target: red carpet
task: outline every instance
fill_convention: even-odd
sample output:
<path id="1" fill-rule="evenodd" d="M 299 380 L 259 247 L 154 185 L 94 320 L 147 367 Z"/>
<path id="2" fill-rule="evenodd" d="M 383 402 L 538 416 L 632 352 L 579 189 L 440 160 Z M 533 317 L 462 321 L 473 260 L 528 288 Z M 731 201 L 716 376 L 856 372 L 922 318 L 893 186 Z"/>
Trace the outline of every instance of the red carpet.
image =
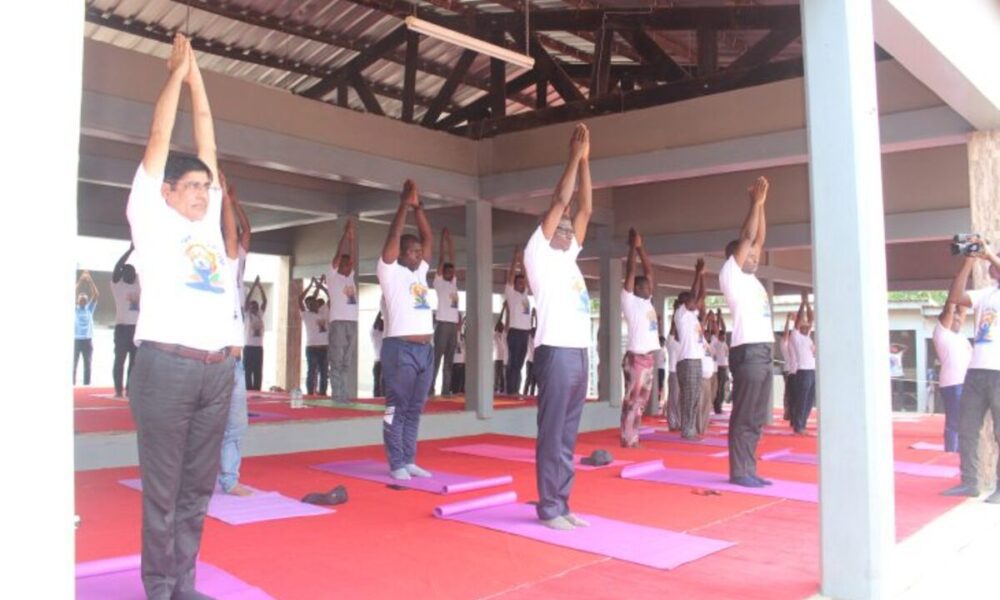
<path id="1" fill-rule="evenodd" d="M 690 488 L 620 480 L 617 468 L 578 473 L 572 504 L 579 511 L 737 542 L 734 547 L 671 571 L 660 571 L 431 517 L 432 508 L 443 501 L 439 496 L 413 491 L 393 491 L 379 484 L 344 478 L 307 468 L 324 461 L 383 456 L 380 446 L 251 458 L 244 461 L 243 480 L 251 485 L 297 497 L 342 483 L 348 487 L 351 501 L 331 515 L 232 527 L 207 518 L 202 558 L 281 599 L 356 598 L 545 598 L 722 598 L 775 600 L 804 598 L 818 591 L 818 505 L 737 494 L 703 497 Z M 136 467 L 77 473 L 76 500 L 82 523 L 76 537 L 78 562 L 139 552 L 140 495 L 115 483 L 118 479 L 136 476 Z M 523 500 L 535 499 L 534 465 L 441 452 L 439 448 L 460 443 L 489 442 L 533 447 L 533 439 L 487 435 L 420 443 L 420 463 L 429 468 L 479 475 L 513 474 L 514 488 Z M 581 434 L 578 452 L 586 454 L 598 447 L 608 448 L 619 458 L 635 460 L 665 459 L 670 465 L 726 472 L 727 460 L 706 456 L 716 449 L 650 442 L 635 450 L 618 450 L 616 430 Z M 898 538 L 906 537 L 959 502 L 936 495 L 947 484 L 945 480 L 896 475 Z M 943 420 L 934 416 L 918 422 L 895 425 L 897 459 L 948 464 L 954 457 L 905 449 L 914 440 L 938 441 Z M 815 466 L 761 462 L 761 475 L 815 482 Z M 769 437 L 761 445 L 762 451 L 786 447 L 815 452 L 815 438 Z"/>

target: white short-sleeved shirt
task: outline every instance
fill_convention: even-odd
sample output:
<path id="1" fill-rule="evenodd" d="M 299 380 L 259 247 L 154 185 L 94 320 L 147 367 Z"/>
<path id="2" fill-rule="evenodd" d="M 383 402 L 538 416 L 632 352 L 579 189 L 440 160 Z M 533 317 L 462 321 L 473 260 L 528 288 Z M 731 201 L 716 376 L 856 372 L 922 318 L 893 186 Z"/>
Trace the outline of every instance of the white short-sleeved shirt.
<path id="1" fill-rule="evenodd" d="M 814 343 L 810 337 L 801 333 L 797 329 L 790 332 L 790 340 L 789 345 L 795 357 L 795 363 L 798 370 L 815 370 L 816 366 L 815 349 Z"/>
<path id="2" fill-rule="evenodd" d="M 416 335 L 433 335 L 432 309 L 428 299 L 427 274 L 430 266 L 423 260 L 414 272 L 396 262 L 387 265 L 380 257 L 377 268 L 377 275 L 390 319 L 386 322 L 385 337 L 396 337 Z"/>
<path id="3" fill-rule="evenodd" d="M 384 329 L 382 330 L 377 329 L 373 326 L 370 333 L 370 337 L 376 358 L 378 361 L 380 356 L 384 337 Z M 383 327 L 385 327 L 385 322 L 383 319 Z"/>
<path id="4" fill-rule="evenodd" d="M 526 354 L 526 362 L 533 362 L 534 354 L 534 336 L 529 334 L 528 344 Z"/>
<path id="5" fill-rule="evenodd" d="M 509 327 L 513 329 L 524 330 L 531 330 L 531 303 L 527 293 L 520 293 L 512 285 L 506 285 L 504 292 L 504 298 L 508 305 L 509 323 Z"/>
<path id="6" fill-rule="evenodd" d="M 948 387 L 963 384 L 973 351 L 973 347 L 967 339 L 959 333 L 954 332 L 938 323 L 933 331 L 933 340 L 936 352 L 941 365 L 939 380 L 939 387 Z"/>
<path id="7" fill-rule="evenodd" d="M 576 260 L 582 248 L 574 237 L 567 251 L 553 250 L 539 225 L 530 239 L 524 251 L 524 261 L 529 283 L 535 298 L 537 325 L 534 343 L 536 347 L 542 345 L 571 348 L 586 348 L 590 346 L 591 332 L 590 299 L 585 282 Z"/>
<path id="8" fill-rule="evenodd" d="M 458 323 L 459 311 L 459 296 L 458 292 L 457 281 L 454 275 L 451 281 L 446 281 L 442 275 L 437 274 L 434 279 L 433 285 L 437 298 L 437 303 L 436 320 L 440 322 Z"/>
<path id="9" fill-rule="evenodd" d="M 263 317 L 264 311 L 260 310 L 255 315 L 246 310 L 244 314 L 245 330 L 245 346 L 263 346 L 264 321 Z"/>
<path id="10" fill-rule="evenodd" d="M 713 355 L 718 367 L 728 367 L 729 363 L 729 358 L 728 354 L 729 350 L 728 344 L 723 339 L 716 337 L 712 344 Z"/>
<path id="11" fill-rule="evenodd" d="M 330 321 L 358 321 L 358 298 L 354 270 L 347 276 L 343 276 L 335 269 L 331 267 L 328 271 L 327 282 L 331 308 L 329 314 Z"/>
<path id="12" fill-rule="evenodd" d="M 745 344 L 760 343 L 773 344 L 773 329 L 770 304 L 766 290 L 755 275 L 744 273 L 732 255 L 725 263 L 719 273 L 719 282 L 732 316 L 733 323 L 732 346 L 737 347 Z"/>
<path id="13" fill-rule="evenodd" d="M 673 317 L 680 344 L 678 360 L 688 360 L 701 359 L 705 353 L 702 345 L 703 339 L 697 311 L 688 310 L 682 303 L 676 310 Z"/>
<path id="14" fill-rule="evenodd" d="M 790 334 L 788 340 L 782 339 L 780 343 L 781 351 L 783 359 L 784 359 L 783 372 L 787 374 L 794 374 L 797 370 L 794 352 L 791 345 L 791 338 Z"/>
<path id="15" fill-rule="evenodd" d="M 200 221 L 190 221 L 168 205 L 161 193 L 162 177 L 151 177 L 140 164 L 134 178 L 127 206 L 127 214 L 135 247 L 132 261 L 143 284 L 142 308 L 137 321 L 135 340 L 177 344 L 208 351 L 219 350 L 231 344 L 234 324 L 239 317 L 238 304 L 230 261 L 226 256 L 221 230 L 221 190 L 216 187 L 209 190 L 206 214 Z"/>
<path id="16" fill-rule="evenodd" d="M 702 337 L 703 352 L 702 363 L 702 377 L 707 378 L 712 377 L 717 371 L 717 367 L 713 357 L 712 346 L 712 342 L 710 341 L 706 342 Z"/>
<path id="17" fill-rule="evenodd" d="M 301 312 L 303 324 L 305 329 L 306 339 L 306 346 L 328 346 L 328 335 L 329 309 L 327 304 L 325 304 L 314 312 L 307 309 Z"/>
<path id="18" fill-rule="evenodd" d="M 975 325 L 974 346 L 969 368 L 974 369 L 1000 370 L 1000 288 L 993 287 L 969 291 L 968 294 L 972 300 L 972 307 L 976 314 Z"/>
<path id="19" fill-rule="evenodd" d="M 671 335 L 667 337 L 667 348 L 669 372 L 676 372 L 677 368 L 677 364 L 680 359 L 681 346 L 680 342 Z"/>
<path id="20" fill-rule="evenodd" d="M 494 361 L 506 361 L 506 333 L 495 331 L 493 335 L 493 351 Z"/>
<path id="21" fill-rule="evenodd" d="M 140 309 L 140 298 L 141 290 L 138 278 L 134 283 L 129 284 L 122 280 L 111 283 L 111 290 L 115 305 L 116 316 L 115 321 L 115 325 L 134 325 L 137 323 Z"/>
<path id="22" fill-rule="evenodd" d="M 894 352 L 890 351 L 889 357 L 890 375 L 892 377 L 901 377 L 904 375 L 903 358 L 904 351 Z"/>
<path id="23" fill-rule="evenodd" d="M 651 299 L 643 299 L 628 291 L 623 289 L 621 293 L 621 300 L 622 310 L 628 329 L 628 339 L 627 350 L 632 353 L 643 354 L 655 351 L 659 348 L 659 333 L 657 317 Z"/>
<path id="24" fill-rule="evenodd" d="M 453 357 L 453 364 L 465 364 L 465 343 L 464 336 L 459 335 L 457 340 L 456 345 L 455 353 Z"/>
<path id="25" fill-rule="evenodd" d="M 657 369 L 665 370 L 667 366 L 668 359 L 666 346 L 662 346 L 654 352 L 654 364 Z"/>

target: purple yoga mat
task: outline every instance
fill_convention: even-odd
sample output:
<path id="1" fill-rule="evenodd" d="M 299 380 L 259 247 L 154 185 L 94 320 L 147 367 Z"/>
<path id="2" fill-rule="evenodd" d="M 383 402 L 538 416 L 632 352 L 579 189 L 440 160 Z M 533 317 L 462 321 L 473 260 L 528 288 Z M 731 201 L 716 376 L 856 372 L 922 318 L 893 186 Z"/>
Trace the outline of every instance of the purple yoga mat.
<path id="1" fill-rule="evenodd" d="M 313 465 L 312 468 L 331 473 L 387 484 L 439 494 L 449 494 L 476 490 L 510 484 L 514 479 L 509 475 L 483 478 L 472 476 L 434 471 L 431 477 L 414 477 L 409 480 L 397 480 L 389 476 L 389 468 L 386 462 L 365 459 L 352 461 L 339 461 Z"/>
<path id="2" fill-rule="evenodd" d="M 729 542 L 619 521 L 593 515 L 578 514 L 591 525 L 569 531 L 557 531 L 540 524 L 533 505 L 518 502 L 515 492 L 508 492 L 461 502 L 439 506 L 434 511 L 435 516 L 499 531 L 547 543 L 661 569 L 671 569 L 735 545 Z"/>
<path id="3" fill-rule="evenodd" d="M 816 484 L 772 479 L 772 485 L 756 488 L 750 488 L 729 483 L 727 475 L 697 470 L 670 468 L 663 465 L 662 461 L 657 460 L 631 465 L 624 468 L 620 475 L 624 479 L 647 481 L 651 482 L 693 486 L 722 491 L 752 495 L 782 498 L 807 502 L 818 502 L 818 488 Z"/>
<path id="4" fill-rule="evenodd" d="M 640 433 L 640 440 L 682 443 L 696 445 L 720 447 L 728 447 L 728 440 L 726 439 L 705 437 L 699 440 L 691 440 L 683 438 L 679 433 L 659 430 L 648 433 Z"/>
<path id="5" fill-rule="evenodd" d="M 919 450 L 944 451 L 944 445 L 940 443 L 932 443 L 920 441 L 913 444 L 909 446 L 909 448 Z"/>
<path id="6" fill-rule="evenodd" d="M 139 555 L 132 555 L 78 564 L 76 568 L 76 599 L 81 600 L 106 600 L 110 598 L 117 600 L 142 600 L 146 598 L 141 579 Z M 250 585 L 218 567 L 199 561 L 197 565 L 196 589 L 201 592 L 219 600 L 274 600 L 272 596 L 256 587 Z"/>
<path id="7" fill-rule="evenodd" d="M 959 469 L 953 466 L 928 464 L 900 461 L 894 461 L 894 472 L 899 473 L 925 477 L 952 478 L 959 476 Z M 783 449 L 762 455 L 760 460 L 813 465 L 818 465 L 818 458 L 816 454 L 794 452 L 790 449 Z"/>
<path id="8" fill-rule="evenodd" d="M 237 525 L 296 517 L 324 515 L 336 512 L 330 508 L 300 502 L 276 492 L 261 491 L 249 486 L 244 486 L 255 492 L 250 496 L 237 496 L 223 493 L 217 486 L 211 498 L 208 509 L 208 516 L 218 519 L 230 525 Z M 127 487 L 141 491 L 141 479 L 128 479 L 118 482 Z"/>
<path id="9" fill-rule="evenodd" d="M 442 450 L 456 453 L 520 462 L 535 463 L 535 450 L 531 448 L 526 448 L 485 443 L 480 443 L 442 448 Z M 584 471 L 629 464 L 633 461 L 621 460 L 613 460 L 609 465 L 597 466 L 585 465 L 580 463 L 582 455 L 576 454 L 574 458 L 575 468 Z"/>

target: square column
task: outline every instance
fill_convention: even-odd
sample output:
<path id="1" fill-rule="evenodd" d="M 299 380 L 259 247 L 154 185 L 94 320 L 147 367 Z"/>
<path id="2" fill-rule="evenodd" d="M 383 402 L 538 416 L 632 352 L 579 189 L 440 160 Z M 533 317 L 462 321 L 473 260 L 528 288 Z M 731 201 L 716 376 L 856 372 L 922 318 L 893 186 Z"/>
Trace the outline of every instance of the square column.
<path id="1" fill-rule="evenodd" d="M 890 595 L 890 568 L 895 540 L 891 423 L 888 357 L 888 312 L 886 282 L 884 221 L 871 3 L 864 0 L 802 0 L 801 11 L 804 52 L 813 260 L 816 296 L 823 309 L 817 313 L 817 397 L 822 416 L 819 442 L 821 546 L 821 593 L 840 599 L 886 598 Z"/>
<path id="2" fill-rule="evenodd" d="M 611 406 L 622 406 L 623 385 L 621 367 L 623 357 L 622 342 L 622 321 L 621 292 L 623 288 L 623 267 L 621 259 L 613 256 L 610 250 L 610 227 L 601 227 L 597 236 L 602 246 L 600 261 L 600 312 L 598 342 L 599 366 L 598 364 L 599 396 L 600 401 L 609 401 Z"/>
<path id="3" fill-rule="evenodd" d="M 475 410 L 480 419 L 493 417 L 493 312 L 492 307 L 493 271 L 492 207 L 489 203 L 473 200 L 466 203 L 466 271 L 465 275 L 466 301 L 465 327 L 466 337 L 466 410 Z"/>
<path id="4" fill-rule="evenodd" d="M 915 371 L 916 397 L 917 404 L 916 413 L 927 413 L 928 402 L 927 389 L 928 378 L 927 377 L 927 340 L 922 329 L 914 330 Z"/>

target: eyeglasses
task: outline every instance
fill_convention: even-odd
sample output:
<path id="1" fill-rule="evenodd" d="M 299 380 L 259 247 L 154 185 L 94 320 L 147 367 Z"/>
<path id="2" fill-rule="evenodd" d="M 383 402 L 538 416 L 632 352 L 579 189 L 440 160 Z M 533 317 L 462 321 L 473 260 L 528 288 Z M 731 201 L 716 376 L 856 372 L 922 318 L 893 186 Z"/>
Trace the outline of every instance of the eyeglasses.
<path id="1" fill-rule="evenodd" d="M 202 191 L 207 192 L 213 190 L 221 190 L 220 186 L 213 185 L 213 182 L 186 181 L 187 182 L 176 182 L 171 186 L 175 189 L 179 186 L 186 192 Z"/>

